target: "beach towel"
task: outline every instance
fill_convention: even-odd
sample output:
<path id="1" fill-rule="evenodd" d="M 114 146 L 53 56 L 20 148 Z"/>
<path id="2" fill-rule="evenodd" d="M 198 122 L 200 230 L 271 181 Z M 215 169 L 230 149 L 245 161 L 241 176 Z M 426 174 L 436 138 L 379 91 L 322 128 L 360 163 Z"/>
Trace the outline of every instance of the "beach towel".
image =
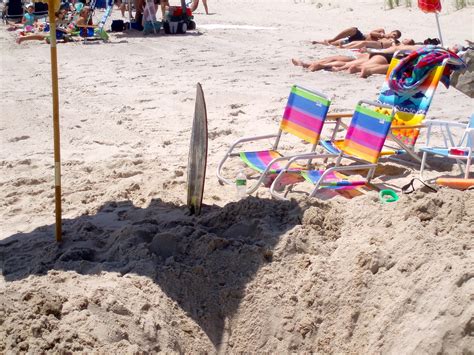
<path id="1" fill-rule="evenodd" d="M 448 88 L 450 75 L 453 70 L 465 69 L 466 63 L 453 52 L 439 47 L 427 46 L 419 49 L 411 53 L 398 64 L 391 73 L 388 83 L 390 88 L 396 92 L 403 92 L 416 90 L 425 80 L 436 66 L 440 64 L 446 59 L 453 59 L 446 66 L 440 81 Z"/>

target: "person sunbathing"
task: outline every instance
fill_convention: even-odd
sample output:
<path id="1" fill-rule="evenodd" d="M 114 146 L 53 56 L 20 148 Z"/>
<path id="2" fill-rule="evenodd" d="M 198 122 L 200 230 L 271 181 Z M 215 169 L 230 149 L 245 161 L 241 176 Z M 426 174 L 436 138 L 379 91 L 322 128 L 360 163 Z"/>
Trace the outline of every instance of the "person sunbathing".
<path id="1" fill-rule="evenodd" d="M 300 66 L 311 71 L 323 70 L 338 71 L 342 71 L 346 70 L 350 73 L 354 73 L 361 72 L 361 77 L 365 78 L 373 74 L 382 74 L 386 73 L 390 62 L 396 52 L 400 50 L 413 50 L 421 47 L 414 45 L 414 40 L 404 40 L 404 43 L 380 50 L 369 53 L 363 53 L 347 55 L 332 56 L 309 63 L 296 59 L 292 59 L 292 63 L 296 66 Z"/>
<path id="2" fill-rule="evenodd" d="M 353 56 L 347 55 L 339 55 L 327 57 L 322 59 L 311 62 L 304 62 L 301 60 L 294 58 L 292 59 L 292 63 L 296 66 L 300 66 L 312 72 L 320 70 L 327 70 L 331 71 L 343 66 L 350 62 L 363 59 L 366 60 L 369 58 L 367 52 L 362 54 L 354 54 Z"/>
<path id="3" fill-rule="evenodd" d="M 356 27 L 352 27 L 344 30 L 331 39 L 327 39 L 322 41 L 312 41 L 312 44 L 319 44 L 332 45 L 337 46 L 342 45 L 356 41 L 378 41 L 382 39 L 399 39 L 401 36 L 401 32 L 398 30 L 391 31 L 390 33 L 386 34 L 384 28 L 375 29 L 368 33 L 364 34 Z"/>
<path id="4" fill-rule="evenodd" d="M 400 41 L 396 39 L 382 39 L 378 41 L 356 41 L 340 46 L 341 48 L 348 49 L 362 49 L 366 48 L 383 49 L 392 47 L 392 46 L 400 44 Z M 405 39 L 401 41 L 402 44 L 411 45 L 415 44 L 414 40 L 410 39 Z"/>
<path id="5" fill-rule="evenodd" d="M 381 50 L 375 50 L 365 53 L 369 55 L 362 60 L 353 61 L 348 65 L 343 65 L 333 70 L 338 71 L 346 70 L 350 73 L 356 73 L 360 72 L 360 77 L 366 78 L 374 74 L 386 74 L 387 71 L 395 53 L 401 50 L 413 51 L 423 46 L 418 45 L 414 45 L 414 41 L 410 44 L 402 44 Z"/>

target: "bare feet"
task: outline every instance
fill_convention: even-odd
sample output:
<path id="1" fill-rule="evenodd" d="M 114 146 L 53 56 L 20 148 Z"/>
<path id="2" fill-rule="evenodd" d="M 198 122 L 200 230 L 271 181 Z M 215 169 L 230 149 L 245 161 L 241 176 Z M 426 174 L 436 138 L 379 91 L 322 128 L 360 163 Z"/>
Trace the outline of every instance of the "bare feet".
<path id="1" fill-rule="evenodd" d="M 307 67 L 309 71 L 313 72 L 316 71 L 320 70 L 324 68 L 324 66 L 318 63 L 313 63 L 311 64 Z"/>
<path id="2" fill-rule="evenodd" d="M 351 67 L 346 64 L 342 65 L 341 65 L 333 67 L 333 71 L 337 72 L 347 70 Z"/>
<path id="3" fill-rule="evenodd" d="M 300 66 L 304 68 L 308 68 L 310 65 L 298 59 L 293 58 L 292 61 L 292 63 L 296 66 Z"/>
<path id="4" fill-rule="evenodd" d="M 349 65 L 348 72 L 352 74 L 359 72 L 360 71 L 361 71 L 360 67 L 356 65 L 351 65 L 350 67 Z"/>
<path id="5" fill-rule="evenodd" d="M 314 44 L 317 44 L 330 45 L 329 41 L 328 40 L 325 40 L 321 41 L 313 41 L 310 43 Z"/>
<path id="6" fill-rule="evenodd" d="M 373 74 L 372 70 L 369 68 L 362 68 L 361 71 L 360 77 L 362 78 L 366 78 Z"/>

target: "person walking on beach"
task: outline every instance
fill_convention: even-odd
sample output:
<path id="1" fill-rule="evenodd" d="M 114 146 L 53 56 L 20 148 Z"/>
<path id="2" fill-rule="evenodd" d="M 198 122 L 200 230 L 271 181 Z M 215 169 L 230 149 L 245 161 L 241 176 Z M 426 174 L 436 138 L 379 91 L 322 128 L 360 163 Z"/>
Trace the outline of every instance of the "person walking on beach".
<path id="1" fill-rule="evenodd" d="M 190 8 L 193 13 L 197 8 L 199 4 L 199 0 L 194 0 Z M 207 0 L 202 0 L 205 10 L 206 14 L 209 15 L 208 7 L 207 2 Z"/>
<path id="2" fill-rule="evenodd" d="M 375 29 L 368 33 L 364 34 L 356 27 L 352 27 L 344 30 L 331 39 L 327 39 L 322 41 L 313 41 L 312 44 L 321 44 L 338 46 L 341 45 L 356 41 L 378 41 L 384 39 L 394 39 L 398 40 L 401 36 L 401 32 L 398 30 L 391 31 L 390 33 L 386 34 L 384 29 L 382 28 Z"/>

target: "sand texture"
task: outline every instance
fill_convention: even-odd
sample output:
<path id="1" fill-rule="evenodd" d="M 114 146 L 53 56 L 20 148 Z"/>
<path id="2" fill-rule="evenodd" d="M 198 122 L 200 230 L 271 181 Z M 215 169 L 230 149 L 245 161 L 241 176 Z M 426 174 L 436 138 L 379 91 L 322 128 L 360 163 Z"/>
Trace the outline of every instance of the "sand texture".
<path id="1" fill-rule="evenodd" d="M 228 146 L 239 137 L 276 132 L 291 85 L 296 84 L 326 92 L 333 100 L 331 112 L 351 111 L 359 99 L 375 99 L 384 79 L 379 75 L 364 79 L 347 73 L 307 72 L 291 64 L 291 58 L 314 59 L 343 52 L 336 48 L 310 44 L 310 40 L 325 39 L 344 27 L 400 29 L 405 36 L 417 40 L 437 36 L 434 16 L 421 13 L 416 7 L 385 11 L 381 1 L 259 1 L 209 0 L 210 16 L 204 15 L 202 7 L 195 13 L 198 31 L 181 36 L 147 36 L 123 33 L 111 34 L 110 42 L 58 44 L 63 191 L 64 243 L 54 242 L 54 184 L 49 46 L 39 42 L 15 44 L 13 34 L 0 27 L 0 147 L 0 353 L 204 353 L 471 354 L 474 350 L 474 192 L 442 189 L 435 193 L 416 184 L 417 191 L 391 204 L 382 204 L 374 190 L 352 199 L 324 192 L 314 199 L 305 198 L 306 185 L 302 184 L 289 193 L 290 201 L 275 201 L 264 186 L 246 200 L 237 200 L 234 186 L 220 186 L 214 173 Z M 186 207 L 186 170 L 197 81 L 203 85 L 208 110 L 209 152 L 202 216 L 190 216 Z M 473 100 L 455 89 L 439 85 L 427 118 L 466 122 L 473 111 Z M 473 6 L 457 11 L 448 3 L 440 17 L 446 44 L 460 43 L 473 37 Z M 418 174 L 418 166 L 405 159 L 401 163 L 382 159 L 374 185 L 399 191 L 401 187 Z M 431 159 L 427 178 L 459 175 L 458 165 L 444 159 Z M 243 166 L 231 161 L 224 173 L 232 180 Z M 282 142 L 286 152 L 303 149 L 292 139 Z"/>

